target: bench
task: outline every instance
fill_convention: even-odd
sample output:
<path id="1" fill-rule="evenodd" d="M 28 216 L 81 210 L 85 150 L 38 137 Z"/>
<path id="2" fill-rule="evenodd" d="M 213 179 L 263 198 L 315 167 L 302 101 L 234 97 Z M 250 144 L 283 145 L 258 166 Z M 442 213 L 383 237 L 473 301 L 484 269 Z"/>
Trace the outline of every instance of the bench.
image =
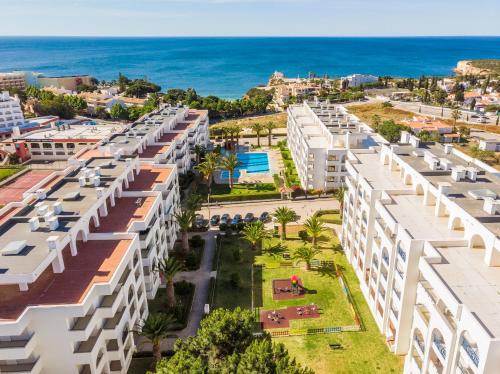
<path id="1" fill-rule="evenodd" d="M 331 350 L 337 350 L 342 349 L 342 345 L 339 343 L 329 343 L 329 346 Z"/>

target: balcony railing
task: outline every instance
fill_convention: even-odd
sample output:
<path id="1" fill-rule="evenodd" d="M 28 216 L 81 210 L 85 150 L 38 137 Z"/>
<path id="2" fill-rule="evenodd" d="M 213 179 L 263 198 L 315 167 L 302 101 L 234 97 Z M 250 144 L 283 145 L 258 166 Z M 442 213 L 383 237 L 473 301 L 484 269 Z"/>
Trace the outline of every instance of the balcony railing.
<path id="1" fill-rule="evenodd" d="M 468 355 L 475 365 L 477 368 L 479 365 L 479 357 L 476 350 L 470 344 L 464 337 L 462 340 L 462 346 Z"/>
<path id="2" fill-rule="evenodd" d="M 444 344 L 444 342 L 434 335 L 433 334 L 432 340 L 433 344 L 434 344 L 438 351 L 445 360 L 446 358 L 446 348 Z"/>
<path id="3" fill-rule="evenodd" d="M 406 253 L 403 249 L 398 246 L 397 250 L 400 257 L 401 257 L 404 262 L 406 262 L 406 257 L 407 259 Z"/>
<path id="4" fill-rule="evenodd" d="M 420 337 L 416 335 L 414 340 L 420 349 L 422 353 L 423 355 L 425 351 L 425 346 L 423 341 Z"/>

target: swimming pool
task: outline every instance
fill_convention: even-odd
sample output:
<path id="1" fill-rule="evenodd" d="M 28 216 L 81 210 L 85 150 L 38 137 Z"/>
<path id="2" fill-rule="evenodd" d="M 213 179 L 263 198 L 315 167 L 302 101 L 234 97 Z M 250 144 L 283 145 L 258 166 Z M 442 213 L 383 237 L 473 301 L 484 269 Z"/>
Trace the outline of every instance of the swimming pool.
<path id="1" fill-rule="evenodd" d="M 235 179 L 239 178 L 241 174 L 238 170 L 246 170 L 247 174 L 258 173 L 265 173 L 270 171 L 268 153 L 237 153 L 236 155 L 241 165 L 237 167 L 234 173 L 233 178 Z M 221 179 L 229 179 L 229 175 L 228 171 L 221 171 Z"/>

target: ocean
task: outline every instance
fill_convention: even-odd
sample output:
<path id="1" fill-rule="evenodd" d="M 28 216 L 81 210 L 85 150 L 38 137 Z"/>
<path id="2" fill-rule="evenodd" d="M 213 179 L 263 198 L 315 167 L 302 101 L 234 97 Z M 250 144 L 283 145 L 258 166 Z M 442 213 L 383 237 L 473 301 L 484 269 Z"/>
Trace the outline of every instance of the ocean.
<path id="1" fill-rule="evenodd" d="M 72 75 L 89 74 L 101 80 L 115 79 L 120 72 L 132 78 L 146 78 L 162 86 L 162 89 L 194 87 L 201 95 L 215 95 L 226 98 L 239 98 L 251 87 L 265 83 L 275 70 L 282 71 L 289 77 L 306 76 L 309 71 L 319 75 L 340 76 L 356 73 L 397 76 L 450 75 L 458 60 L 471 59 L 500 58 L 500 37 L 355 37 L 279 38 L 275 37 L 215 38 L 190 37 L 168 38 L 52 37 L 0 37 L 0 71 L 22 70 L 35 71 L 52 75 Z"/>

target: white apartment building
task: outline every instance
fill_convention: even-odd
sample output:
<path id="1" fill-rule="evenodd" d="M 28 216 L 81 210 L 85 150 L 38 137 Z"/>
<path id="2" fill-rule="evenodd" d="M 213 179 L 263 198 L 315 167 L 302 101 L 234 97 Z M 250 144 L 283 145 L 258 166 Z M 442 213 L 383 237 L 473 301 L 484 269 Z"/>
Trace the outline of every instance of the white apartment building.
<path id="1" fill-rule="evenodd" d="M 124 158 L 117 152 L 111 157 L 87 154 L 90 158 L 72 159 L 67 169 L 53 174 L 28 191 L 23 202 L 9 204 L 0 210 L 0 300 L 0 372 L 39 373 L 127 373 L 135 346 L 132 332 L 140 320 L 148 316 L 147 298 L 154 298 L 160 283 L 159 275 L 151 269 L 159 257 L 166 255 L 176 239 L 177 228 L 172 221 L 172 215 L 179 203 L 176 165 L 158 164 L 142 161 L 137 157 Z"/>
<path id="2" fill-rule="evenodd" d="M 0 92 L 0 130 L 10 128 L 17 126 L 20 126 L 24 124 L 24 118 L 21 107 L 19 98 L 17 96 L 11 97 L 8 91 Z"/>
<path id="3" fill-rule="evenodd" d="M 362 123 L 354 116 L 349 114 L 343 106 L 317 101 L 306 101 L 302 104 L 292 105 L 288 108 L 287 140 L 301 183 L 301 187 L 305 189 L 321 189 L 327 191 L 341 186 L 347 173 L 344 165 L 348 149 L 367 148 L 385 141 L 375 134 L 369 127 Z"/>
<path id="4" fill-rule="evenodd" d="M 373 83 L 378 81 L 378 77 L 377 76 L 362 74 L 355 74 L 344 77 L 343 76 L 340 80 L 340 84 L 341 88 L 343 87 L 347 88 L 348 87 L 357 87 L 363 84 L 369 83 Z"/>
<path id="5" fill-rule="evenodd" d="M 22 90 L 26 88 L 26 78 L 25 73 L 21 72 L 0 72 L 0 90 L 3 90 L 11 88 L 16 88 Z"/>
<path id="6" fill-rule="evenodd" d="M 345 252 L 359 279 L 361 287 L 370 309 L 392 352 L 406 356 L 404 373 L 454 374 L 459 373 L 500 373 L 500 175 L 498 171 L 455 150 L 451 145 L 425 144 L 407 133 L 403 133 L 401 143 L 360 150 L 349 150 L 345 167 L 350 175 L 346 178 L 347 192 L 345 196 L 341 239 Z"/>

